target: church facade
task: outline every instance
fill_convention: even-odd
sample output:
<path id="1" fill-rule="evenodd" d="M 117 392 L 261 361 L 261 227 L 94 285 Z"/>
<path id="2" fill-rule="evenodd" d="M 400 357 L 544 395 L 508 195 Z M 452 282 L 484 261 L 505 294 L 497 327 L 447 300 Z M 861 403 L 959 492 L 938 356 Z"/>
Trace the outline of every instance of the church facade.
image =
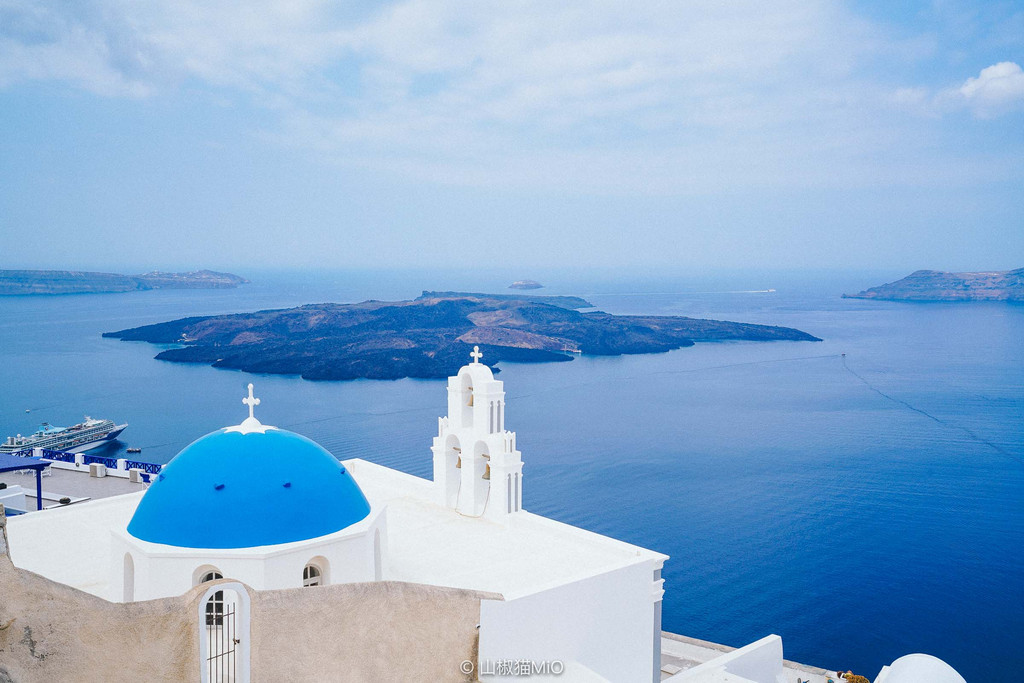
<path id="1" fill-rule="evenodd" d="M 300 620 L 310 601 L 323 605 L 400 590 L 421 610 L 420 623 L 436 625 L 421 638 L 455 645 L 447 656 L 433 648 L 432 658 L 450 659 L 439 676 L 403 680 L 515 680 L 516 672 L 499 668 L 502 662 L 533 662 L 537 675 L 569 680 L 651 681 L 660 679 L 662 568 L 667 556 L 532 514 L 523 509 L 523 464 L 514 433 L 505 427 L 505 391 L 475 348 L 472 360 L 447 382 L 447 415 L 440 418 L 431 449 L 434 476 L 432 482 L 359 459 L 340 462 L 323 448 L 298 434 L 262 424 L 254 413 L 260 399 L 248 395 L 249 416 L 240 424 L 201 437 L 181 451 L 143 493 L 110 497 L 9 520 L 11 571 L 27 570 L 54 584 L 56 595 L 69 588 L 89 594 L 103 609 L 147 610 L 163 601 L 192 600 L 180 630 L 191 630 L 195 640 L 181 657 L 193 659 L 194 680 L 273 680 L 263 674 L 255 640 L 290 620 Z M 321 680 L 333 679 L 353 657 L 377 658 L 399 657 L 408 628 L 391 617 L 368 626 L 360 650 L 322 663 Z M 303 637 L 301 651 L 318 642 L 320 652 L 334 649 L 335 628 L 353 629 L 348 613 L 325 614 L 315 611 L 331 625 Z M 268 622 L 262 604 L 294 595 L 295 612 Z M 453 603 L 469 604 L 471 627 L 465 634 L 466 620 L 446 617 Z M 74 623 L 50 624 L 47 630 L 74 633 Z M 386 600 L 376 607 L 382 617 L 395 606 Z M 317 655 L 295 661 L 299 671 Z M 280 633 L 277 642 L 294 637 Z"/>

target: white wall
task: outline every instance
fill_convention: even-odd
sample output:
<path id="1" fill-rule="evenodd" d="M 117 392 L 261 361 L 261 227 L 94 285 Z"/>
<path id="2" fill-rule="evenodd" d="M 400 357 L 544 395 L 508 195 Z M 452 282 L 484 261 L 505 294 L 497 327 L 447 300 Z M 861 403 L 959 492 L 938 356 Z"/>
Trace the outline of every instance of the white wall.
<path id="1" fill-rule="evenodd" d="M 505 601 L 483 600 L 481 606 L 479 665 L 502 660 L 563 661 L 569 671 L 575 662 L 598 675 L 612 681 L 656 681 L 652 661 L 655 642 L 660 642 L 660 624 L 655 626 L 655 595 L 660 601 L 661 585 L 654 582 L 655 562 L 646 561 L 530 595 Z M 487 678 L 487 680 L 519 680 L 516 676 Z"/>
<path id="2" fill-rule="evenodd" d="M 23 512 L 27 511 L 26 493 L 22 485 L 11 485 L 4 489 L 0 490 L 0 503 L 6 507 L 15 509 Z"/>
<path id="3" fill-rule="evenodd" d="M 329 582 L 340 583 L 373 581 L 376 573 L 374 546 L 374 534 L 377 529 L 381 530 L 382 544 L 386 544 L 386 517 L 382 509 L 373 511 L 367 519 L 349 528 L 328 536 L 308 541 L 250 549 L 214 550 L 186 549 L 141 542 L 121 530 L 112 532 L 110 564 L 110 583 L 108 599 L 119 602 L 125 600 L 124 553 L 131 553 L 134 566 L 134 600 L 138 601 L 181 595 L 195 585 L 196 570 L 204 566 L 216 568 L 224 578 L 240 581 L 258 590 L 267 590 L 302 587 L 302 570 L 313 557 L 327 559 Z M 381 554 L 386 557 L 386 545 Z"/>
<path id="4" fill-rule="evenodd" d="M 777 635 L 769 635 L 759 640 L 708 661 L 690 669 L 678 673 L 665 680 L 675 683 L 684 683 L 685 681 L 712 680 L 715 673 L 727 673 L 734 677 L 729 680 L 741 680 L 753 683 L 787 683 L 784 671 L 782 638 Z"/>

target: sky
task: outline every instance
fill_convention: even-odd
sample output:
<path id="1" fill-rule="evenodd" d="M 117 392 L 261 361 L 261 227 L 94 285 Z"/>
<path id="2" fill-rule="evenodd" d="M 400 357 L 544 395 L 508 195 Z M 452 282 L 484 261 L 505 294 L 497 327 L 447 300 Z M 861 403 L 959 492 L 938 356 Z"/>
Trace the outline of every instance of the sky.
<path id="1" fill-rule="evenodd" d="M 404 0 L 388 3 L 305 0 L 270 1 L 0 0 L 0 268 L 59 268 L 121 271 L 208 268 L 488 268 L 620 268 L 687 272 L 720 269 L 1005 269 L 1024 267 L 1024 2 L 925 0 L 686 0 L 635 2 Z"/>

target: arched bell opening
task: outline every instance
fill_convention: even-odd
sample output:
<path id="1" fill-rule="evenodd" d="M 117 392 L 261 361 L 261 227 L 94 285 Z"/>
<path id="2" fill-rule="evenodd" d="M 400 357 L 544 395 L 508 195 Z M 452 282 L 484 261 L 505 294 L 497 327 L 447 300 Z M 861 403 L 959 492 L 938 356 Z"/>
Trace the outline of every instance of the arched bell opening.
<path id="1" fill-rule="evenodd" d="M 445 452 L 445 499 L 448 506 L 455 507 L 461 483 L 462 451 L 458 437 L 451 435 L 446 439 Z"/>
<path id="2" fill-rule="evenodd" d="M 486 442 L 481 441 L 475 444 L 473 462 L 473 476 L 475 508 L 473 514 L 481 514 L 485 508 L 490 488 L 490 456 Z"/>
<path id="3" fill-rule="evenodd" d="M 474 407 L 475 402 L 472 378 L 469 372 L 462 372 L 460 385 L 461 423 L 463 427 L 472 427 L 473 423 Z"/>

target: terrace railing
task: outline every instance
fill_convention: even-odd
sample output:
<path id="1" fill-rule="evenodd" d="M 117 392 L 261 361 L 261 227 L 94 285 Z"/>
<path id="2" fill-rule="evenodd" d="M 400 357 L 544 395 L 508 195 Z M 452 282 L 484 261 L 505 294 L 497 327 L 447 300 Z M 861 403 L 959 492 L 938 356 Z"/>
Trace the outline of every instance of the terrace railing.
<path id="1" fill-rule="evenodd" d="M 129 460 L 124 460 L 126 469 L 131 469 L 135 468 L 140 469 L 149 474 L 159 474 L 162 468 L 160 464 L 137 461 Z"/>
<path id="2" fill-rule="evenodd" d="M 42 449 L 42 458 L 52 461 L 66 462 L 74 464 L 76 460 L 74 453 L 60 451 L 48 449 Z"/>
<path id="3" fill-rule="evenodd" d="M 90 464 L 95 463 L 104 465 L 109 469 L 118 469 L 118 459 L 106 457 L 85 455 L 83 460 L 85 464 Z"/>

